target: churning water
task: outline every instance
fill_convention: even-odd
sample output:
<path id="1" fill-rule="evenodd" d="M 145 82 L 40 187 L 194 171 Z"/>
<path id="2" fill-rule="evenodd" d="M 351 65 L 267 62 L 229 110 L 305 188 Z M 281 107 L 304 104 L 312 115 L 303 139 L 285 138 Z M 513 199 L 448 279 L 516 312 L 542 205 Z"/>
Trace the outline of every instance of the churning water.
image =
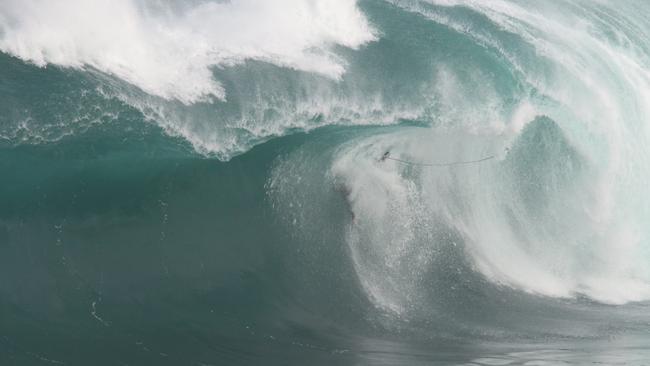
<path id="1" fill-rule="evenodd" d="M 650 352 L 650 4 L 641 0 L 330 0 L 61 0 L 0 0 L 0 362 L 4 365 L 448 365 L 649 364 Z M 477 163 L 439 167 L 435 165 L 487 159 Z"/>

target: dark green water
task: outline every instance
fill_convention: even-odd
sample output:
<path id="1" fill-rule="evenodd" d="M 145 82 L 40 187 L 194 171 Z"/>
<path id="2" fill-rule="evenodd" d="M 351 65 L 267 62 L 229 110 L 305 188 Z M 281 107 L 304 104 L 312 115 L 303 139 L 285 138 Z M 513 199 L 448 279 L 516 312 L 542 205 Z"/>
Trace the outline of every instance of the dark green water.
<path id="1" fill-rule="evenodd" d="M 265 184 L 275 158 L 329 139 L 338 131 L 323 130 L 307 136 L 301 135 L 270 141 L 227 163 L 161 152 L 154 158 L 125 156 L 110 152 L 81 160 L 77 151 L 66 151 L 65 146 L 16 148 L 3 151 L 2 170 L 13 172 L 4 183 L 1 235 L 2 364 L 34 365 L 51 363 L 107 365 L 262 364 L 443 364 L 475 361 L 522 363 L 530 360 L 592 362 L 648 360 L 643 342 L 647 324 L 645 305 L 618 307 L 595 304 L 588 300 L 549 300 L 498 288 L 469 273 L 461 273 L 459 264 L 447 264 L 428 282 L 442 290 L 446 298 L 430 301 L 444 316 L 422 316 L 406 320 L 376 308 L 363 294 L 337 227 L 350 218 L 341 195 L 333 195 L 321 216 L 330 226 L 323 238 L 298 238 L 284 226 L 269 201 Z M 16 167 L 15 161 L 32 162 Z"/>
<path id="2" fill-rule="evenodd" d="M 649 7 L 643 2 L 533 1 L 290 1 L 271 5 L 253 1 L 212 2 L 68 1 L 55 7 L 45 1 L 8 1 L 0 5 L 0 365 L 587 365 L 642 365 L 650 363 L 650 238 L 648 97 L 650 82 Z M 438 167 L 434 165 L 483 159 L 480 163 Z M 386 152 L 405 162 L 378 159 Z"/>

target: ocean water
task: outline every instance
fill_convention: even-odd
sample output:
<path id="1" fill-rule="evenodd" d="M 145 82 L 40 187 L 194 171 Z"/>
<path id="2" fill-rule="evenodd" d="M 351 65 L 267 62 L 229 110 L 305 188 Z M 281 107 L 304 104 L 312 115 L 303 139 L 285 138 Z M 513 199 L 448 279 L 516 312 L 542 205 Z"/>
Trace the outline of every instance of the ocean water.
<path id="1" fill-rule="evenodd" d="M 0 365 L 589 365 L 648 365 L 650 359 L 650 4 L 642 0 L 230 0 L 0 0 Z"/>

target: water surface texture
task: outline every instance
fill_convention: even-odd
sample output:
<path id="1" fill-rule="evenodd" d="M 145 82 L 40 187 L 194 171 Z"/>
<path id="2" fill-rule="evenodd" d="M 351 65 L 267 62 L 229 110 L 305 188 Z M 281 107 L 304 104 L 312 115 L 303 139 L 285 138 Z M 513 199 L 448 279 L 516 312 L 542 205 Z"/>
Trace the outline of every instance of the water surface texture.
<path id="1" fill-rule="evenodd" d="M 650 3 L 642 0 L 277 0 L 61 0 L 0 0 L 0 365 L 309 365 L 650 365 Z"/>

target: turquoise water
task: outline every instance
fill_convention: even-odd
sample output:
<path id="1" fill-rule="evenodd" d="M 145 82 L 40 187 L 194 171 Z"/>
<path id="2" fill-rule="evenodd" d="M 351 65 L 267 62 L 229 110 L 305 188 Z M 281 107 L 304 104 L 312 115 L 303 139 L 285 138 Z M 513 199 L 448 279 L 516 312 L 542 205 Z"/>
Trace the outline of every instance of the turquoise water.
<path id="1" fill-rule="evenodd" d="M 646 186 L 650 180 L 650 92 L 650 7 L 644 1 L 598 1 L 344 0 L 230 1 L 67 0 L 55 5 L 43 0 L 4 0 L 0 14 L 0 365 L 465 365 L 650 364 L 650 204 Z M 434 166 L 488 158 L 478 164 Z M 409 163 L 380 159 L 384 153 Z"/>

